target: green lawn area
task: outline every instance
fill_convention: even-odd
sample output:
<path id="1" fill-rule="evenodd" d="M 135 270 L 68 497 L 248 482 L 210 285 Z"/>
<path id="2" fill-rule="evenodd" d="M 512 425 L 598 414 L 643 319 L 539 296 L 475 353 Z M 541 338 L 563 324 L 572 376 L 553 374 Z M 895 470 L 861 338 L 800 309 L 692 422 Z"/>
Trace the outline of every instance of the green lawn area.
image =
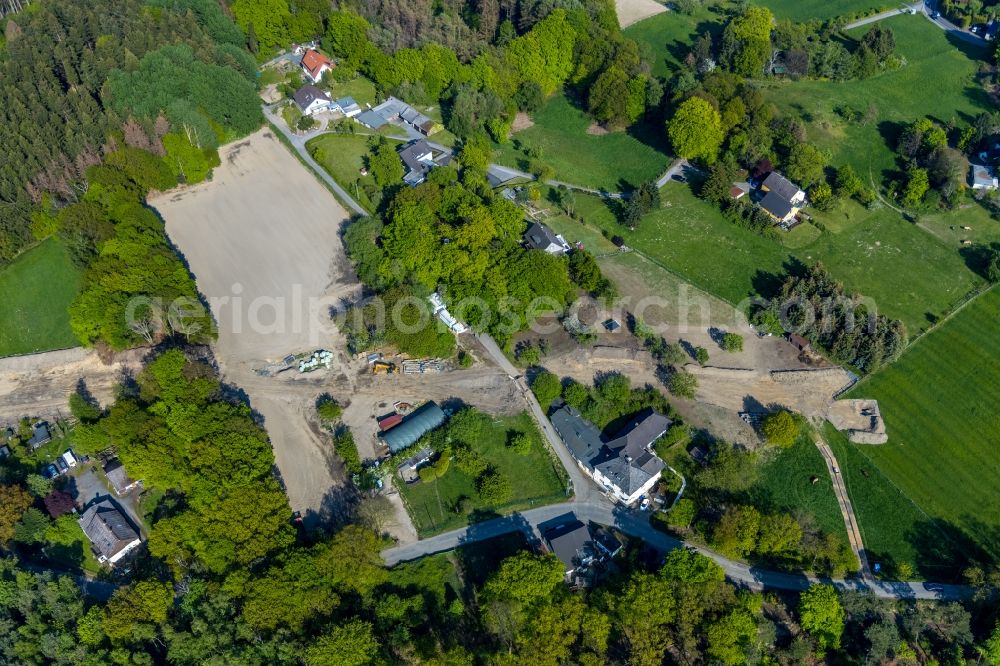
<path id="1" fill-rule="evenodd" d="M 665 152 L 666 134 L 663 125 L 638 124 L 627 130 L 598 135 L 586 133 L 592 121 L 585 111 L 573 105 L 565 95 L 560 94 L 551 98 L 532 118 L 534 126 L 516 133 L 509 143 L 497 146 L 496 159 L 502 164 L 526 170 L 528 158 L 514 147 L 515 142 L 526 148 L 541 150 L 540 161 L 554 168 L 556 179 L 583 186 L 614 191 L 631 188 L 645 181 L 655 179 L 665 171 L 671 158 Z"/>
<path id="2" fill-rule="evenodd" d="M 916 557 L 917 568 L 928 576 L 944 561 L 952 560 L 959 565 L 962 557 L 982 552 L 1000 560 L 1000 423 L 1000 351 L 996 345 L 1000 335 L 1000 290 L 993 289 L 978 298 L 907 351 L 896 363 L 882 370 L 852 390 L 848 397 L 877 398 L 890 440 L 884 446 L 862 447 L 865 456 L 933 521 L 926 519 L 903 534 L 910 550 Z M 889 503 L 882 508 L 891 514 L 897 509 Z M 868 532 L 876 528 L 861 519 Z"/>
<path id="3" fill-rule="evenodd" d="M 848 15 L 868 10 L 896 8 L 900 4 L 882 0 L 837 0 L 833 3 L 829 0 L 763 0 L 761 4 L 771 9 L 777 19 L 787 19 L 800 22 L 815 19 L 823 20 L 835 17 Z"/>
<path id="4" fill-rule="evenodd" d="M 55 239 L 48 239 L 21 255 L 10 265 L 0 270 L 0 321 L 4 322 L 0 330 L 0 356 L 38 352 L 75 346 L 79 344 L 69 326 L 68 307 L 79 291 L 81 282 L 81 273 L 72 263 L 63 244 Z"/>
<path id="5" fill-rule="evenodd" d="M 326 83 L 332 97 L 335 99 L 346 97 L 353 97 L 356 102 L 363 108 L 368 104 L 376 104 L 376 89 L 374 83 L 367 78 L 359 75 L 352 79 L 343 81 L 331 77 Z"/>
<path id="6" fill-rule="evenodd" d="M 832 166 L 851 164 L 864 179 L 870 171 L 877 182 L 881 182 L 883 173 L 895 171 L 895 140 L 902 126 L 920 117 L 928 116 L 943 123 L 952 119 L 968 122 L 979 112 L 993 108 L 977 79 L 976 71 L 985 54 L 972 46 L 950 43 L 944 32 L 922 16 L 901 15 L 878 23 L 893 30 L 897 46 L 896 51 L 906 59 L 904 67 L 863 80 L 839 81 L 804 80 L 775 80 L 762 83 L 762 92 L 782 113 L 800 117 L 806 122 L 808 141 L 829 152 Z M 878 121 L 867 124 L 844 119 L 837 111 L 843 109 L 861 113 L 872 103 L 878 110 Z M 872 26 L 865 26 L 849 32 L 851 38 L 860 39 Z"/>
<path id="7" fill-rule="evenodd" d="M 881 312 L 904 321 L 912 335 L 930 326 L 927 313 L 938 315 L 950 309 L 983 280 L 968 269 L 955 244 L 951 248 L 932 234 L 906 221 L 889 209 L 869 211 L 854 203 L 846 203 L 836 215 L 817 215 L 828 231 L 807 227 L 782 236 L 782 240 L 771 240 L 727 222 L 714 206 L 697 198 L 687 185 L 671 182 L 661 190 L 664 207 L 644 218 L 634 233 L 620 225 L 606 202 L 595 197 L 578 196 L 577 208 L 588 223 L 624 237 L 627 244 L 682 276 L 698 287 L 734 303 L 765 287 L 772 276 L 784 274 L 784 266 L 791 258 L 808 264 L 820 261 L 850 289 L 873 299 Z"/>
<path id="8" fill-rule="evenodd" d="M 511 482 L 514 500 L 503 506 L 485 506 L 478 496 L 474 479 L 464 473 L 453 463 L 443 477 L 431 482 L 420 481 L 414 484 L 399 484 L 418 534 L 423 537 L 464 526 L 477 511 L 490 515 L 494 512 L 500 514 L 566 500 L 565 485 L 557 469 L 558 464 L 544 447 L 541 437 L 530 415 L 525 412 L 516 416 L 491 419 L 491 426 L 483 429 L 478 442 L 468 443 Z M 527 455 L 521 455 L 508 448 L 506 444 L 510 431 L 526 433 L 532 438 L 532 449 Z M 463 497 L 471 501 L 470 514 L 456 512 L 454 508 Z"/>
<path id="9" fill-rule="evenodd" d="M 314 159 L 329 172 L 331 176 L 355 198 L 362 206 L 371 211 L 375 210 L 375 206 L 364 190 L 365 183 L 375 184 L 371 175 L 361 176 L 360 171 L 365 164 L 364 158 L 368 153 L 368 135 L 331 134 L 320 135 L 309 141 L 307 147 Z M 394 144 L 402 143 L 393 139 L 387 139 Z"/>
<path id="10" fill-rule="evenodd" d="M 762 464 L 759 482 L 748 491 L 753 504 L 763 512 L 808 513 L 814 517 L 817 525 L 823 532 L 837 535 L 844 543 L 848 543 L 846 530 L 825 462 L 815 445 L 811 433 L 804 433 L 792 447 L 771 452 L 772 457 Z M 813 477 L 817 479 L 816 483 L 810 482 Z"/>
<path id="11" fill-rule="evenodd" d="M 723 8 L 720 4 L 712 6 L 708 3 L 700 4 L 692 14 L 669 11 L 658 14 L 630 26 L 624 32 L 625 36 L 646 47 L 648 52 L 654 55 L 651 62 L 653 74 L 662 77 L 669 77 L 680 67 L 696 38 L 708 30 L 714 37 L 720 37 L 724 26 Z"/>

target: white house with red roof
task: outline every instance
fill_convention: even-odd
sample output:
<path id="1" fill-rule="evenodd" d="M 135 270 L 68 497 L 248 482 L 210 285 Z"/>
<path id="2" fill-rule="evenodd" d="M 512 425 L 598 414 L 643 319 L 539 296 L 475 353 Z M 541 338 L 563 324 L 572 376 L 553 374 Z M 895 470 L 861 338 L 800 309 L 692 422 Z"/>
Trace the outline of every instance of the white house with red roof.
<path id="1" fill-rule="evenodd" d="M 301 67 L 305 75 L 310 82 L 314 84 L 320 82 L 325 72 L 334 69 L 336 65 L 326 56 L 314 49 L 309 49 L 304 52 L 301 63 Z"/>

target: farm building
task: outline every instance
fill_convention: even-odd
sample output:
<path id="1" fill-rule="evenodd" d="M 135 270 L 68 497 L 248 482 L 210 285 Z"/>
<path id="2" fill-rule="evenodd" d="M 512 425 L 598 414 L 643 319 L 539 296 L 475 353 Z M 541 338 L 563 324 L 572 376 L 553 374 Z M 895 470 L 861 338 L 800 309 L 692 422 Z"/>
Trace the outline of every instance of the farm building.
<path id="1" fill-rule="evenodd" d="M 789 342 L 797 349 L 801 352 L 807 352 L 810 348 L 810 344 L 808 340 L 802 336 L 797 334 L 790 334 L 788 337 Z"/>
<path id="2" fill-rule="evenodd" d="M 411 483 L 416 482 L 419 478 L 418 472 L 420 467 L 429 462 L 434 452 L 431 447 L 425 447 L 399 464 L 397 470 L 402 480 L 406 483 Z"/>
<path id="3" fill-rule="evenodd" d="M 383 440 L 393 454 L 405 449 L 414 444 L 425 434 L 438 427 L 444 423 L 447 417 L 443 410 L 433 401 L 429 401 L 403 419 L 401 423 L 381 434 Z"/>

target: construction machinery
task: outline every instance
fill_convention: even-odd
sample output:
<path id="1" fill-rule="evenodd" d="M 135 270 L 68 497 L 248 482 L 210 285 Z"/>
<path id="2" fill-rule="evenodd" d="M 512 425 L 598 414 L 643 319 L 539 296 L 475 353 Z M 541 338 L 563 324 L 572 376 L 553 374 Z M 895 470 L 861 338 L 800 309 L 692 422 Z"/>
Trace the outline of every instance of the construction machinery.
<path id="1" fill-rule="evenodd" d="M 387 374 L 396 374 L 396 367 L 394 363 L 383 361 L 375 361 L 372 365 L 372 375 Z"/>

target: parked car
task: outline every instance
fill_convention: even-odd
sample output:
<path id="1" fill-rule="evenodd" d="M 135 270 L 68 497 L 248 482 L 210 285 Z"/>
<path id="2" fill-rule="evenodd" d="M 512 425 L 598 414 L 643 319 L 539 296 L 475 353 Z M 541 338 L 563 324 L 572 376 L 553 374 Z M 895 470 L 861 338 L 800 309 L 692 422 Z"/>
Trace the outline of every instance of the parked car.
<path id="1" fill-rule="evenodd" d="M 41 473 L 44 478 L 48 479 L 53 479 L 59 476 L 59 472 L 55 465 L 50 464 L 43 468 Z"/>
<path id="2" fill-rule="evenodd" d="M 66 474 L 69 470 L 69 466 L 66 462 L 61 456 L 55 459 L 55 463 L 58 468 L 60 474 Z"/>

